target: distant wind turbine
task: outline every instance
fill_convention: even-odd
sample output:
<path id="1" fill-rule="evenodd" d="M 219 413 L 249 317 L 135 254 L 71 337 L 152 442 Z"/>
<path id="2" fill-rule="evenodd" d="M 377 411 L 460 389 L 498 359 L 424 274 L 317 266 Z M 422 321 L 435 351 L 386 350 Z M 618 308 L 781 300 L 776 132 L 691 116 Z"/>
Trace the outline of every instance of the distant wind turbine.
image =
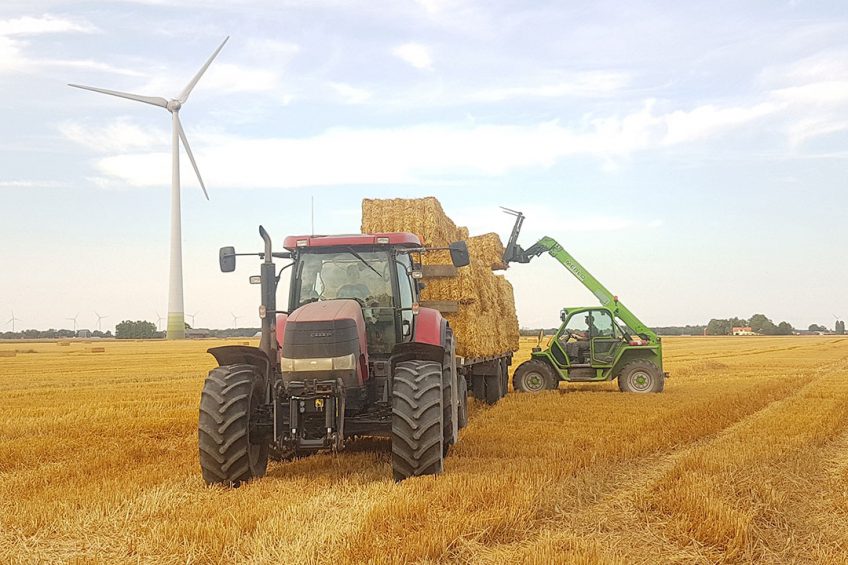
<path id="1" fill-rule="evenodd" d="M 237 316 L 233 313 L 231 313 L 233 320 L 233 327 L 235 330 L 238 326 L 238 320 L 240 317 L 241 316 Z"/>
<path id="2" fill-rule="evenodd" d="M 70 317 L 66 318 L 65 319 L 69 321 L 73 321 L 73 330 L 76 334 L 77 326 L 77 319 L 79 315 L 79 313 L 77 313 L 74 317 Z"/>
<path id="3" fill-rule="evenodd" d="M 194 329 L 195 323 L 195 318 L 197 314 L 197 312 L 196 312 L 192 314 L 187 314 L 185 315 L 191 319 L 191 325 Z"/>
<path id="4" fill-rule="evenodd" d="M 97 312 L 96 311 L 94 312 L 97 318 L 97 323 L 98 331 L 102 331 L 101 324 L 101 320 L 109 316 L 107 315 L 101 315 Z"/>
<path id="5" fill-rule="evenodd" d="M 204 73 L 229 39 L 228 35 L 177 97 L 169 100 L 161 97 L 154 97 L 73 84 L 69 86 L 146 103 L 164 108 L 172 114 L 172 159 L 170 261 L 169 292 L 167 331 L 167 339 L 185 339 L 185 321 L 183 291 L 182 259 L 181 215 L 179 148 L 181 142 L 190 160 L 204 194 L 208 201 L 209 197 L 179 118 L 179 111 L 186 102 L 191 92 Z"/>
<path id="6" fill-rule="evenodd" d="M 157 319 L 157 323 L 156 325 L 157 331 L 161 331 L 160 330 L 161 323 L 164 318 L 160 315 L 159 316 L 158 312 L 156 313 Z"/>
<path id="7" fill-rule="evenodd" d="M 20 319 L 15 317 L 14 310 L 11 310 L 11 318 L 7 321 L 7 325 L 11 324 L 11 330 L 13 334 L 15 331 L 15 322 L 18 321 L 23 321 Z"/>

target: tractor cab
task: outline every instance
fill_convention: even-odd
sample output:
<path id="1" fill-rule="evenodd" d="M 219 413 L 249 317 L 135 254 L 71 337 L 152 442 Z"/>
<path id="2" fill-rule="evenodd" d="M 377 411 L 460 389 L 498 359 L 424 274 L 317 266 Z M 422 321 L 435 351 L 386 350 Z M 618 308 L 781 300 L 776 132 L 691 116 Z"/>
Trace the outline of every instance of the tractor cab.
<path id="1" fill-rule="evenodd" d="M 417 300 L 416 270 L 411 255 L 422 248 L 416 235 L 401 233 L 386 234 L 368 234 L 345 236 L 294 236 L 286 238 L 284 245 L 291 252 L 293 261 L 289 291 L 289 312 L 293 314 L 303 307 L 315 303 L 339 300 L 353 300 L 360 307 L 367 344 L 367 353 L 371 356 L 388 356 L 396 345 L 412 340 Z M 278 332 L 278 340 L 284 339 L 284 332 Z"/>

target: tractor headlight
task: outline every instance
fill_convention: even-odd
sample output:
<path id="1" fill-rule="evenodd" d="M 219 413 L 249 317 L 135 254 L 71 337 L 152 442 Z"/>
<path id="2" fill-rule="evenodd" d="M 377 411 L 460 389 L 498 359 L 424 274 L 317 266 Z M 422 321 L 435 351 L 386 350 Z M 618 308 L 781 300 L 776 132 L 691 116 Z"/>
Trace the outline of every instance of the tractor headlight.
<path id="1" fill-rule="evenodd" d="M 353 353 L 343 356 L 323 358 L 307 358 L 297 359 L 281 357 L 281 367 L 283 372 L 327 371 L 334 370 L 354 370 L 356 367 L 356 359 Z"/>

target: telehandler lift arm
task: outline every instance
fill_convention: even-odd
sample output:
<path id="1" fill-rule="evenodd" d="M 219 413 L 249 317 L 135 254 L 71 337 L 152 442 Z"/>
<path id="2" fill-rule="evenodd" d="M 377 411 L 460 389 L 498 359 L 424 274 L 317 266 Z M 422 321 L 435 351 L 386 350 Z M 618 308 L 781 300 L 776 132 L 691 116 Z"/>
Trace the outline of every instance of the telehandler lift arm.
<path id="1" fill-rule="evenodd" d="M 547 252 L 556 259 L 582 283 L 600 302 L 602 306 L 609 309 L 612 313 L 641 338 L 652 344 L 659 344 L 659 338 L 653 331 L 640 320 L 605 287 L 567 251 L 555 240 L 547 236 L 543 237 L 526 250 L 516 243 L 525 217 L 521 212 L 505 208 L 501 208 L 507 213 L 516 217 L 514 226 L 503 256 L 504 262 L 529 263 L 531 259 Z"/>

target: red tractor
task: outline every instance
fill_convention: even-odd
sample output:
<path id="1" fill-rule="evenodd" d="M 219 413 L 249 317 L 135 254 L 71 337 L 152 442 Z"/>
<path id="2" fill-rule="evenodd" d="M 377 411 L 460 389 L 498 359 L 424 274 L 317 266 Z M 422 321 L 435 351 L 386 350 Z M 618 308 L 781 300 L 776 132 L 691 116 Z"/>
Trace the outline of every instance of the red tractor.
<path id="1" fill-rule="evenodd" d="M 346 440 L 358 436 L 390 436 L 394 480 L 441 473 L 444 457 L 467 420 L 465 376 L 458 371 L 452 329 L 438 311 L 418 306 L 420 254 L 428 251 L 412 233 L 387 233 L 335 236 L 292 236 L 285 239 L 283 252 L 274 252 L 269 234 L 260 226 L 259 230 L 265 245 L 264 253 L 237 254 L 232 246 L 220 249 L 221 271 L 233 272 L 238 254 L 262 257 L 260 276 L 251 276 L 251 283 L 261 284 L 261 346 L 226 346 L 209 349 L 220 366 L 210 371 L 202 390 L 199 420 L 199 456 L 203 479 L 209 484 L 235 485 L 265 474 L 269 456 L 278 459 L 343 448 Z M 276 309 L 276 289 L 282 275 L 288 269 L 291 282 L 286 310 Z M 454 242 L 448 247 L 454 267 L 462 267 L 470 262 L 465 242 Z M 277 273 L 274 258 L 292 260 Z"/>

